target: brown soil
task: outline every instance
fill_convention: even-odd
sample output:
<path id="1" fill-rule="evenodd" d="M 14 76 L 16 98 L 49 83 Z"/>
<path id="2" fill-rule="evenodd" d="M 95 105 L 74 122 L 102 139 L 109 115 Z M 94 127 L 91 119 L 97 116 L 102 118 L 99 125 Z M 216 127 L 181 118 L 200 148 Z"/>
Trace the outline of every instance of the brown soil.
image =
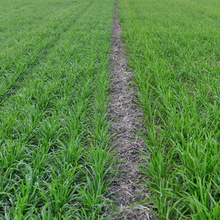
<path id="1" fill-rule="evenodd" d="M 112 91 L 111 114 L 113 121 L 113 130 L 112 128 L 113 136 L 112 147 L 115 149 L 121 163 L 117 166 L 118 172 L 117 180 L 115 185 L 110 187 L 110 190 L 116 197 L 115 205 L 119 207 L 119 216 L 113 218 L 113 219 L 124 220 L 144 220 L 153 219 L 148 207 L 138 204 L 138 201 L 143 200 L 148 198 L 148 193 L 146 188 L 136 185 L 142 183 L 142 176 L 136 164 L 140 163 L 142 160 L 140 157 L 140 150 L 145 148 L 143 141 L 137 137 L 135 137 L 135 131 L 140 130 L 141 128 L 141 124 L 138 119 L 139 118 L 144 117 L 140 109 L 134 101 L 135 99 L 133 88 L 130 86 L 133 73 L 127 70 L 127 61 L 125 57 L 126 54 L 123 43 L 121 39 L 121 35 L 122 29 L 119 23 L 118 13 L 119 13 L 117 6 L 115 7 L 114 23 L 112 27 L 113 35 L 113 39 L 111 57 L 111 65 L 112 71 L 110 76 L 112 81 Z"/>

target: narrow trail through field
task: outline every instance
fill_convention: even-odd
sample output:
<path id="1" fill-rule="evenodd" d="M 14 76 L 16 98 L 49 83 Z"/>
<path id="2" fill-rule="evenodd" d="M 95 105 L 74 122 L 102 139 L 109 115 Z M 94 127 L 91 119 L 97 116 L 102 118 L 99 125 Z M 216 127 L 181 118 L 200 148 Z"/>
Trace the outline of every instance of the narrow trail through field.
<path id="1" fill-rule="evenodd" d="M 134 90 L 130 87 L 132 72 L 127 70 L 127 61 L 125 57 L 125 50 L 121 38 L 121 33 L 122 29 L 119 23 L 118 15 L 119 11 L 117 5 L 115 5 L 114 23 L 112 28 L 113 34 L 113 40 L 111 56 L 111 63 L 112 71 L 110 76 L 112 81 L 112 91 L 111 114 L 114 120 L 113 125 L 113 130 L 114 138 L 111 144 L 116 151 L 121 163 L 119 164 L 118 168 L 119 176 L 117 176 L 117 183 L 109 189 L 116 195 L 116 200 L 115 205 L 120 207 L 120 213 L 117 219 L 124 220 L 132 219 L 141 220 L 152 219 L 152 215 L 149 210 L 148 207 L 138 204 L 139 201 L 147 198 L 147 193 L 142 186 L 136 186 L 142 182 L 142 176 L 136 164 L 141 162 L 140 153 L 140 148 L 144 149 L 144 142 L 135 136 L 135 131 L 141 128 L 141 124 L 138 119 L 143 115 L 140 109 L 134 101 Z"/>

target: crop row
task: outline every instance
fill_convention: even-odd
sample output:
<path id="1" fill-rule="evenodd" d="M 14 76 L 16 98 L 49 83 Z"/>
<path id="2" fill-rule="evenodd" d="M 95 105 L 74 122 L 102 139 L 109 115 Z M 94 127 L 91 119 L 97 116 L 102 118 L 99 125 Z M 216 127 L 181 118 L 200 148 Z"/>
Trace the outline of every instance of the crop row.
<path id="1" fill-rule="evenodd" d="M 48 40 L 45 36 L 46 41 L 51 42 L 59 36 L 59 40 L 54 44 L 53 49 L 47 50 L 44 58 L 31 71 L 27 71 L 21 87 L 17 89 L 15 94 L 2 101 L 0 112 L 0 142 L 1 146 L 0 161 L 0 218 L 9 219 L 100 219 L 99 215 L 108 201 L 106 197 L 109 182 L 105 177 L 111 173 L 113 161 L 112 154 L 107 146 L 110 139 L 108 132 L 110 126 L 106 119 L 107 115 L 109 82 L 108 77 L 108 54 L 110 49 L 111 27 L 113 12 L 113 1 L 101 0 L 80 2 L 80 6 L 72 17 L 68 12 L 68 17 L 58 25 L 58 33 L 54 35 L 48 28 Z"/>
<path id="2" fill-rule="evenodd" d="M 156 212 L 159 219 L 219 219 L 220 213 L 220 192 L 219 175 L 220 161 L 219 157 L 220 119 L 220 92 L 219 88 L 220 82 L 220 34 L 220 8 L 216 0 L 209 1 L 163 0 L 154 1 L 150 0 L 118 0 L 121 23 L 123 27 L 123 36 L 129 56 L 130 65 L 135 73 L 135 84 L 139 90 L 137 95 L 145 115 L 145 120 L 143 124 L 148 134 L 143 136 L 147 148 L 146 163 L 142 165 L 142 170 L 146 177 L 146 183 L 151 193 L 151 201 L 146 201 Z"/>
<path id="3" fill-rule="evenodd" d="M 23 79 L 31 72 L 33 68 L 41 62 L 45 57 L 48 51 L 52 50 L 62 36 L 62 34 L 70 28 L 75 22 L 88 8 L 92 3 L 92 1 L 86 1 L 80 4 L 75 4 L 71 7 L 65 8 L 55 16 L 53 14 L 52 17 L 44 20 L 41 25 L 34 28 L 33 24 L 33 30 L 27 31 L 23 35 L 21 39 L 18 38 L 19 34 L 14 31 L 9 31 L 5 33 L 13 33 L 13 36 L 6 36 L 11 42 L 3 42 L 6 46 L 2 48 L 0 56 L 0 76 L 1 78 L 0 99 L 5 98 L 11 93 L 19 87 Z"/>

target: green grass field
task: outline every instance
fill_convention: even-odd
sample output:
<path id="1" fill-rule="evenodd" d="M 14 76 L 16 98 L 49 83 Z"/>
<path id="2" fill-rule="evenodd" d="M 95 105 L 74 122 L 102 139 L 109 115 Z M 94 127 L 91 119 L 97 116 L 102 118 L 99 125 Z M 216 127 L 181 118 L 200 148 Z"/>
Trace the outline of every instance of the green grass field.
<path id="1" fill-rule="evenodd" d="M 114 201 L 110 200 L 108 187 L 112 184 L 110 177 L 118 162 L 110 146 L 112 138 L 110 130 L 112 123 L 109 117 L 111 93 L 110 66 L 110 57 L 114 8 L 115 0 L 0 0 L 0 219 L 10 220 L 37 219 L 49 220 L 56 219 L 106 219 L 106 214 Z M 153 209 L 156 219 L 173 219 L 218 220 L 220 215 L 220 4 L 219 0 L 117 0 L 121 25 L 123 29 L 122 37 L 128 54 L 129 67 L 134 73 L 133 85 L 137 88 L 137 99 L 144 113 L 142 120 L 145 131 L 139 132 L 146 145 L 146 163 L 140 164 L 145 180 L 144 185 L 150 189 L 151 200 L 139 201 Z"/>
<path id="2" fill-rule="evenodd" d="M 138 95 L 145 117 L 144 125 L 148 135 L 143 137 L 149 154 L 146 158 L 146 164 L 142 164 L 142 169 L 150 186 L 152 200 L 151 205 L 161 219 L 220 219 L 220 151 L 219 147 L 220 141 L 220 33 L 220 2 L 216 0 L 207 1 L 197 0 L 190 1 L 186 0 L 118 0 L 120 11 L 120 17 L 124 32 L 123 36 L 129 56 L 130 65 L 136 74 L 135 83 L 139 90 Z"/>
<path id="3" fill-rule="evenodd" d="M 114 161 L 108 145 L 110 138 L 108 131 L 110 124 L 106 119 L 109 95 L 108 90 L 110 83 L 108 77 L 108 55 L 111 45 L 111 26 L 113 14 L 113 1 L 102 0 L 64 1 L 48 1 L 39 3 L 34 1 L 1 1 L 3 15 L 0 21 L 7 20 L 6 26 L 1 27 L 1 97 L 0 120 L 0 142 L 1 146 L 0 159 L 0 219 L 97 219 L 100 212 L 108 203 L 106 198 L 108 182 L 106 176 L 111 173 L 111 167 Z"/>

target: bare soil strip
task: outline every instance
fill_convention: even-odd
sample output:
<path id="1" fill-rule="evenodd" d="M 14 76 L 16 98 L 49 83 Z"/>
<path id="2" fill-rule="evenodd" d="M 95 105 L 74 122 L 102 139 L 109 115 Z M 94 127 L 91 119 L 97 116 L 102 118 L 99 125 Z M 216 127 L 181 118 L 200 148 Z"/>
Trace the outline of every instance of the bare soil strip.
<path id="1" fill-rule="evenodd" d="M 112 89 L 111 116 L 113 117 L 113 130 L 114 138 L 111 144 L 115 148 L 121 162 L 118 167 L 119 176 L 117 177 L 118 181 L 110 189 L 116 196 L 117 201 L 114 204 L 120 207 L 120 214 L 117 219 L 143 220 L 152 219 L 152 215 L 147 207 L 138 204 L 138 201 L 147 198 L 147 192 L 141 186 L 137 186 L 142 180 L 141 174 L 136 164 L 141 162 L 140 154 L 140 149 L 144 149 L 144 142 L 135 136 L 135 132 L 141 128 L 141 124 L 138 119 L 143 115 L 140 109 L 135 102 L 134 90 L 130 87 L 132 72 L 127 70 L 127 61 L 125 57 L 126 53 L 121 38 L 122 29 L 119 23 L 118 13 L 120 13 L 116 5 L 115 7 L 114 23 L 112 27 L 113 35 L 113 40 L 111 56 L 111 61 L 112 73 L 111 71 Z"/>

